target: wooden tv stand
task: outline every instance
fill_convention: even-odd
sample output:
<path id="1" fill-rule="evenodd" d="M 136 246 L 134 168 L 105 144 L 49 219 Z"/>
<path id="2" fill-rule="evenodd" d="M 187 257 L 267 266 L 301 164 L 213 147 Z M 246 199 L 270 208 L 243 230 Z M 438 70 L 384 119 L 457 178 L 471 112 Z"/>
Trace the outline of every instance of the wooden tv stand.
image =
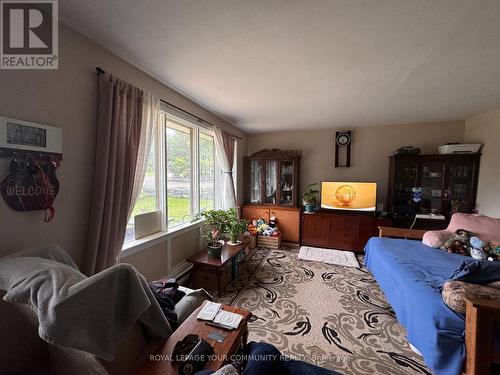
<path id="1" fill-rule="evenodd" d="M 346 250 L 359 252 L 363 252 L 365 245 L 369 238 L 378 236 L 379 232 L 378 226 L 383 226 L 388 227 L 392 226 L 392 220 L 388 218 L 379 218 L 375 217 L 374 213 L 343 211 L 332 211 L 320 210 L 311 214 L 301 213 L 301 245 L 330 248 L 341 250 Z"/>

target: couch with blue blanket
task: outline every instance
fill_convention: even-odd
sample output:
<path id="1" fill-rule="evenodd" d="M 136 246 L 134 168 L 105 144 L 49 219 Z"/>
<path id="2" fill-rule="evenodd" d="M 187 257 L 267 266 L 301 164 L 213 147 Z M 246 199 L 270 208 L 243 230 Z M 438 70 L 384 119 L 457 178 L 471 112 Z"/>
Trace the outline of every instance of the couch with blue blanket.
<path id="1" fill-rule="evenodd" d="M 421 352 L 427 366 L 437 375 L 460 375 L 466 356 L 465 335 L 465 317 L 449 308 L 442 300 L 441 287 L 447 279 L 463 280 L 480 284 L 500 279 L 500 262 L 476 261 L 472 258 L 450 253 L 424 245 L 421 241 L 378 237 L 370 239 L 365 248 L 365 265 L 374 276 L 396 313 L 398 321 L 405 327 L 410 343 Z"/>

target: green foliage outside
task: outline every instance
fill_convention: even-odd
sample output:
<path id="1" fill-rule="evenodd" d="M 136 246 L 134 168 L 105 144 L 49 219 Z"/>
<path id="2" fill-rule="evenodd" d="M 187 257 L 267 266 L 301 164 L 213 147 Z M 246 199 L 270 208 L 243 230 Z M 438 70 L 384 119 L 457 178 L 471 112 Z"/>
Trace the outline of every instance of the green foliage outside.
<path id="1" fill-rule="evenodd" d="M 188 198 L 168 197 L 168 224 L 170 228 L 177 226 L 177 225 L 191 221 L 190 208 L 190 199 Z M 156 197 L 154 196 L 146 196 L 142 195 L 137 201 L 133 212 L 133 216 L 139 214 L 151 212 L 157 210 Z M 201 208 L 213 208 L 213 201 L 208 199 L 202 199 L 200 202 Z"/>

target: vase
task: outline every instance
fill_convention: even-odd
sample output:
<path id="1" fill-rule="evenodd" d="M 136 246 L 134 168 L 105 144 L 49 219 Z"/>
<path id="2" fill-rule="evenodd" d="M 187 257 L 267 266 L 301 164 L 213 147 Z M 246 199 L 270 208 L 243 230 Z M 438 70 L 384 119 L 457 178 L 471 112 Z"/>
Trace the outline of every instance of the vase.
<path id="1" fill-rule="evenodd" d="M 207 246 L 208 256 L 212 258 L 217 258 L 221 256 L 221 253 L 223 245 L 222 243 L 217 243 L 219 244 L 215 245 L 210 244 Z"/>
<path id="2" fill-rule="evenodd" d="M 314 211 L 314 205 L 307 203 L 306 203 L 304 207 L 305 207 L 305 211 L 309 213 L 315 212 Z"/>
<path id="3" fill-rule="evenodd" d="M 230 243 L 233 244 L 237 244 L 238 240 L 238 235 L 236 234 L 230 234 Z"/>

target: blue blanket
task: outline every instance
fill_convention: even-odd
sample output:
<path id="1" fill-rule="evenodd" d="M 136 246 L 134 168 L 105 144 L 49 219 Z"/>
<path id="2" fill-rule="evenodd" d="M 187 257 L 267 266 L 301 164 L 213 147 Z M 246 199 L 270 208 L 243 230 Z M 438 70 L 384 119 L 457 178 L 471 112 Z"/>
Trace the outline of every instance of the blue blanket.
<path id="1" fill-rule="evenodd" d="M 440 290 L 444 282 L 455 274 L 465 260 L 472 259 L 456 254 L 450 254 L 438 249 L 431 248 L 418 241 L 382 238 L 371 238 L 365 248 L 365 264 L 369 270 L 373 274 L 396 313 L 398 320 L 407 330 L 408 339 L 423 355 L 425 363 L 436 375 L 456 375 L 460 373 L 465 356 L 464 334 L 465 328 L 465 320 L 463 316 L 453 311 L 444 304 Z"/>

